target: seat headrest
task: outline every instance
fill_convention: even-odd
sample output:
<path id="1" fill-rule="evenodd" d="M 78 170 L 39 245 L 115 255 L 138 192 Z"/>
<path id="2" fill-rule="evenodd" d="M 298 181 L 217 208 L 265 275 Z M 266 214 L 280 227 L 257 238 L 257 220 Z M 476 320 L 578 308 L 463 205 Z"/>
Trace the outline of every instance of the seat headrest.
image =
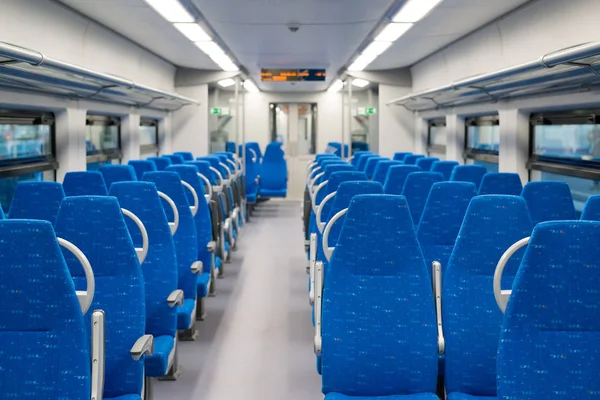
<path id="1" fill-rule="evenodd" d="M 396 152 L 394 155 L 393 160 L 400 161 L 404 161 L 406 157 L 412 155 L 412 153 L 410 152 Z"/>
<path id="2" fill-rule="evenodd" d="M 61 184 L 57 182 L 47 182 L 42 181 L 38 182 L 21 182 L 17 185 L 8 215 L 12 219 L 23 219 L 42 220 L 55 223 L 59 208 L 62 201 L 66 196 Z M 3 213 L 0 219 L 4 219 Z"/>
<path id="3" fill-rule="evenodd" d="M 153 161 L 147 160 L 131 160 L 127 163 L 134 168 L 136 175 L 137 179 L 140 180 L 145 172 L 155 171 L 157 170 L 156 165 Z"/>
<path id="4" fill-rule="evenodd" d="M 263 162 L 281 162 L 284 158 L 284 152 L 281 147 L 281 143 L 269 143 L 266 148 L 263 158 Z"/>
<path id="5" fill-rule="evenodd" d="M 170 160 L 172 165 L 183 164 L 185 160 L 180 155 L 172 154 L 170 155 L 163 155 L 162 157 Z"/>
<path id="6" fill-rule="evenodd" d="M 221 169 L 220 163 L 220 159 L 216 156 L 210 155 L 209 156 L 205 156 L 196 158 L 197 161 L 205 161 L 210 163 L 210 166 L 220 171 Z"/>
<path id="7" fill-rule="evenodd" d="M 419 224 L 425 204 L 429 196 L 432 186 L 437 182 L 443 181 L 443 177 L 440 173 L 424 172 L 416 172 L 408 175 L 402 193 L 406 198 L 415 226 Z"/>
<path id="8" fill-rule="evenodd" d="M 102 173 L 106 185 L 109 189 L 113 182 L 132 181 L 137 181 L 137 176 L 135 171 L 133 167 L 129 165 L 112 164 L 103 166 L 98 170 Z"/>
<path id="9" fill-rule="evenodd" d="M 450 178 L 451 181 L 456 181 L 471 182 L 475 184 L 478 189 L 484 176 L 487 172 L 487 169 L 481 165 L 460 165 L 454 167 L 453 171 Z"/>
<path id="10" fill-rule="evenodd" d="M 600 221 L 600 195 L 596 195 L 589 197 L 585 204 L 583 211 L 581 215 L 581 220 Z"/>
<path id="11" fill-rule="evenodd" d="M 391 167 L 395 165 L 400 165 L 404 164 L 400 161 L 381 159 L 377 164 L 373 173 L 372 180 L 384 184 L 387 177 L 388 172 Z"/>
<path id="12" fill-rule="evenodd" d="M 365 171 L 367 164 L 368 161 L 373 158 L 380 158 L 382 157 L 376 154 L 366 154 L 362 156 L 358 162 L 357 166 L 357 170 L 361 171 Z"/>
<path id="13" fill-rule="evenodd" d="M 375 157 L 368 160 L 365 167 L 365 171 L 364 171 L 367 175 L 369 179 L 372 179 L 375 170 L 379 162 L 384 161 L 389 161 L 389 159 L 387 158 L 379 157 Z"/>
<path id="14" fill-rule="evenodd" d="M 384 190 L 386 194 L 401 195 L 407 178 L 409 174 L 422 171 L 421 169 L 414 165 L 399 165 L 390 167 L 384 185 Z"/>
<path id="15" fill-rule="evenodd" d="M 108 190 L 102 174 L 98 171 L 76 171 L 74 172 L 69 172 L 64 176 L 63 186 L 66 196 L 82 196 L 86 195 L 95 196 L 108 196 Z"/>
<path id="16" fill-rule="evenodd" d="M 356 171 L 351 171 L 340 171 L 331 173 L 329 177 L 328 183 L 326 187 L 326 192 L 331 193 L 336 191 L 342 182 L 351 181 L 367 181 L 366 173 L 362 172 Z"/>
<path id="17" fill-rule="evenodd" d="M 187 164 L 192 165 L 196 167 L 198 172 L 203 175 L 209 180 L 212 185 L 216 185 L 217 183 L 216 178 L 214 172 L 210 169 L 211 165 L 210 162 L 206 161 L 201 161 L 197 160 L 195 161 L 188 161 L 184 164 Z"/>
<path id="18" fill-rule="evenodd" d="M 184 161 L 190 161 L 194 160 L 194 157 L 192 153 L 190 152 L 175 152 L 174 155 L 176 155 L 180 156 L 183 160 Z"/>
<path id="19" fill-rule="evenodd" d="M 519 196 L 523 189 L 522 183 L 520 177 L 517 173 L 486 173 L 483 178 L 479 190 L 479 195 L 495 194 L 504 195 L 512 195 Z"/>
<path id="20" fill-rule="evenodd" d="M 424 171 L 430 171 L 430 170 L 432 166 L 435 162 L 439 161 L 439 158 L 431 157 L 425 157 L 417 160 L 416 165 L 422 169 Z"/>
<path id="21" fill-rule="evenodd" d="M 416 165 L 417 161 L 422 158 L 425 158 L 425 156 L 420 154 L 413 154 L 405 157 L 404 162 L 404 164 L 409 165 Z"/>
<path id="22" fill-rule="evenodd" d="M 438 172 L 442 174 L 444 176 L 445 180 L 450 180 L 451 175 L 454 168 L 459 165 L 459 163 L 455 161 L 438 161 L 434 162 L 431 168 L 431 172 Z"/>
<path id="23" fill-rule="evenodd" d="M 342 210 L 348 208 L 352 199 L 356 196 L 366 194 L 384 194 L 382 185 L 378 182 L 368 181 L 365 180 L 361 181 L 349 181 L 340 183 L 329 214 L 329 219 Z"/>
<path id="24" fill-rule="evenodd" d="M 577 219 L 572 195 L 569 186 L 566 182 L 549 181 L 528 182 L 523 189 L 521 195 L 527 203 L 534 226 L 542 222 L 561 220 L 573 220 Z"/>
<path id="25" fill-rule="evenodd" d="M 323 169 L 324 175 L 322 181 L 329 180 L 332 174 L 336 172 L 347 171 L 355 171 L 355 169 L 352 165 L 345 163 L 341 164 L 330 164 L 324 167 Z"/>
<path id="26" fill-rule="evenodd" d="M 157 171 L 164 171 L 168 166 L 172 164 L 172 162 L 169 158 L 159 157 L 151 157 L 146 160 L 148 160 L 154 162 Z"/>

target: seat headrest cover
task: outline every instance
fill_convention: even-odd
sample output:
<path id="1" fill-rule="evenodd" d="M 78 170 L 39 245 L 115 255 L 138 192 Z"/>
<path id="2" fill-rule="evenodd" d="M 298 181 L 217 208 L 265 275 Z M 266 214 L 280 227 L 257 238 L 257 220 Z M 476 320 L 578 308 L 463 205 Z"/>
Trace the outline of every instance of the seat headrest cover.
<path id="1" fill-rule="evenodd" d="M 82 196 L 86 195 L 95 196 L 108 196 L 108 190 L 102 174 L 98 171 L 77 171 L 75 172 L 69 172 L 64 176 L 63 186 L 66 196 Z"/>
<path id="2" fill-rule="evenodd" d="M 541 222 L 561 220 L 573 220 L 577 219 L 572 195 L 569 187 L 566 182 L 550 181 L 540 181 L 536 182 L 530 182 L 525 185 L 521 194 L 527 203 L 534 226 Z"/>
<path id="3" fill-rule="evenodd" d="M 42 220 L 55 223 L 60 205 L 65 196 L 63 188 L 61 184 L 57 182 L 45 182 L 22 182 L 17 185 L 13 199 L 11 203 L 9 214 L 11 219 L 25 219 Z M 0 219 L 4 219 L 3 213 Z"/>
<path id="4" fill-rule="evenodd" d="M 384 190 L 386 194 L 401 195 L 407 178 L 411 173 L 419 172 L 423 171 L 420 168 L 414 165 L 400 165 L 390 167 L 384 185 Z"/>

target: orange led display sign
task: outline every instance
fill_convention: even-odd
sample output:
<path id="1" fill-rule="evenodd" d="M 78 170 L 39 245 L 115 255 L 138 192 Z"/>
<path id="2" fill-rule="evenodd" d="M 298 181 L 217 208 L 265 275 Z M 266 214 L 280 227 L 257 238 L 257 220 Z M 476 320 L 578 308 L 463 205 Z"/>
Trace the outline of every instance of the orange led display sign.
<path id="1" fill-rule="evenodd" d="M 261 78 L 263 82 L 288 82 L 311 81 L 325 81 L 326 77 L 326 69 L 261 69 Z"/>

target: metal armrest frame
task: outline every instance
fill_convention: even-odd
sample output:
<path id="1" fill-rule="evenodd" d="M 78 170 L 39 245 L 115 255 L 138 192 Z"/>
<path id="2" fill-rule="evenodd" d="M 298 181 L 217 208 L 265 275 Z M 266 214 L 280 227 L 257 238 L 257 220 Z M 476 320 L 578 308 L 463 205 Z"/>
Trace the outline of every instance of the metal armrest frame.
<path id="1" fill-rule="evenodd" d="M 141 220 L 132 212 L 124 208 L 121 208 L 122 213 L 129 218 L 136 224 L 139 229 L 141 233 L 142 239 L 142 248 L 135 248 L 136 253 L 140 264 L 143 264 L 147 256 L 149 248 L 149 237 L 145 226 Z"/>
<path id="2" fill-rule="evenodd" d="M 89 261 L 83 252 L 76 246 L 72 243 L 62 238 L 57 238 L 58 244 L 62 247 L 68 250 L 75 256 L 82 266 L 86 280 L 86 291 L 76 291 L 76 293 L 82 312 L 85 315 L 91 306 L 95 292 L 95 280 L 93 270 Z"/>
<path id="3" fill-rule="evenodd" d="M 192 216 L 195 216 L 197 214 L 199 205 L 199 200 L 198 195 L 195 189 L 187 182 L 182 180 L 181 182 L 183 186 L 189 190 L 192 194 L 194 201 L 194 205 L 189 207 L 192 213 Z"/>
<path id="4" fill-rule="evenodd" d="M 91 340 L 91 400 L 102 400 L 104 387 L 105 375 L 105 313 L 101 310 L 95 310 L 92 314 L 91 321 L 92 325 Z"/>
<path id="5" fill-rule="evenodd" d="M 314 306 L 315 292 L 315 267 L 317 251 L 317 234 L 313 232 L 310 236 L 309 255 L 310 255 L 309 264 L 310 287 L 309 294 L 309 304 Z"/>
<path id="6" fill-rule="evenodd" d="M 322 212 L 326 203 L 335 197 L 337 191 L 336 191 L 327 195 L 317 207 L 316 218 L 317 227 L 318 227 L 320 233 L 322 234 L 324 229 L 326 225 L 326 222 L 321 222 Z"/>
<path id="7" fill-rule="evenodd" d="M 530 237 L 526 237 L 518 241 L 508 248 L 501 257 L 496 267 L 494 274 L 493 285 L 494 297 L 502 313 L 505 313 L 512 290 L 502 290 L 501 288 L 502 276 L 507 263 L 514 254 L 520 249 L 529 244 Z"/>
<path id="8" fill-rule="evenodd" d="M 320 205 L 320 204 L 321 203 L 317 204 L 317 198 L 319 191 L 325 187 L 328 183 L 330 181 L 326 180 L 328 181 L 321 182 L 316 188 L 312 196 L 312 203 L 313 211 L 316 215 L 317 209 Z"/>
<path id="9" fill-rule="evenodd" d="M 348 208 L 346 208 L 334 215 L 328 223 L 324 230 L 322 240 L 322 244 L 323 250 L 328 262 L 330 261 L 335 247 L 329 247 L 329 237 L 330 231 L 333 225 L 342 217 L 348 212 Z"/>
<path id="10" fill-rule="evenodd" d="M 323 262 L 318 261 L 320 262 L 316 262 L 315 271 L 315 286 L 316 286 L 314 311 L 315 321 L 314 351 L 316 355 L 321 355 L 322 351 L 322 306 L 323 284 Z"/>
<path id="11" fill-rule="evenodd" d="M 432 284 L 434 296 L 435 304 L 437 325 L 438 337 L 438 353 L 441 355 L 445 353 L 445 340 L 443 331 L 442 316 L 442 284 L 441 263 L 435 260 L 432 264 Z"/>
<path id="12" fill-rule="evenodd" d="M 168 203 L 172 210 L 174 217 L 174 222 L 168 222 L 169 226 L 171 230 L 172 236 L 174 236 L 178 229 L 179 225 L 179 213 L 177 208 L 174 202 L 169 196 L 164 193 L 160 191 L 158 191 L 158 195 Z"/>

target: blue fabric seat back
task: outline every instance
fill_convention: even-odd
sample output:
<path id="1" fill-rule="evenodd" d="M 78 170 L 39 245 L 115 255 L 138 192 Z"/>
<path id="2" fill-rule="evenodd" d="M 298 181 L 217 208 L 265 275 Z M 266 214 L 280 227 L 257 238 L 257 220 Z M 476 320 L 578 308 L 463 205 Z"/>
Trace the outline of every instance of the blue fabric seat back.
<path id="1" fill-rule="evenodd" d="M 457 165 L 458 167 L 459 163 L 455 161 L 437 161 L 435 162 L 434 162 L 431 168 L 431 172 L 437 172 L 441 173 L 444 177 L 445 180 L 450 180 L 452 173 L 453 170 Z"/>
<path id="2" fill-rule="evenodd" d="M 179 156 L 183 159 L 184 163 L 186 161 L 193 161 L 194 159 L 194 157 L 192 153 L 190 152 L 176 152 L 173 154 Z"/>
<path id="3" fill-rule="evenodd" d="M 91 379 L 89 338 L 70 274 L 50 223 L 46 221 L 16 220 L 0 221 L 0 305 L 0 354 L 2 366 L 0 376 L 1 397 L 5 399 L 84 399 L 90 397 Z"/>
<path id="4" fill-rule="evenodd" d="M 323 175 L 315 181 L 317 184 L 321 184 L 323 182 L 328 181 L 331 175 L 336 172 L 351 171 L 349 172 L 355 171 L 354 167 L 347 163 L 326 163 L 322 169 Z M 317 198 L 320 198 L 321 195 L 325 188 L 324 188 L 319 191 Z"/>
<path id="5" fill-rule="evenodd" d="M 488 173 L 484 175 L 480 186 L 478 194 L 481 195 L 495 194 L 504 195 L 514 195 L 518 196 L 522 194 L 523 188 L 519 174 L 513 173 Z"/>
<path id="6" fill-rule="evenodd" d="M 127 164 L 133 167 L 137 178 L 137 180 L 141 180 L 144 173 L 147 172 L 157 171 L 156 165 L 153 161 L 145 160 L 130 160 Z"/>
<path id="7" fill-rule="evenodd" d="M 426 158 L 421 158 L 417 160 L 416 165 L 419 167 L 424 171 L 430 171 L 432 167 L 435 162 L 439 161 L 439 158 L 431 157 L 424 157 Z"/>
<path id="8" fill-rule="evenodd" d="M 109 194 L 117 198 L 121 207 L 134 213 L 143 223 L 148 233 L 149 245 L 147 256 L 142 265 L 142 270 L 144 279 L 146 312 L 146 333 L 156 336 L 170 335 L 174 337 L 176 332 L 177 312 L 176 307 L 169 307 L 166 300 L 170 294 L 177 289 L 178 282 L 177 263 L 174 243 L 168 221 L 155 185 L 150 182 L 117 182 L 111 186 Z M 125 220 L 134 245 L 138 248 L 142 248 L 142 237 L 139 229 L 131 219 L 127 218 Z"/>
<path id="9" fill-rule="evenodd" d="M 373 155 L 373 153 L 371 152 L 365 152 L 367 153 L 357 154 L 351 163 L 358 170 L 363 170 L 359 167 L 361 164 L 361 160 L 366 157 Z"/>
<path id="10" fill-rule="evenodd" d="M 328 180 L 328 184 L 321 190 L 324 191 L 324 196 L 323 198 L 332 193 L 337 191 L 341 183 L 351 181 L 368 181 L 365 172 L 353 171 L 341 171 L 339 172 L 335 172 L 331 174 Z M 323 210 L 321 214 L 321 222 L 325 222 L 327 217 L 334 202 L 334 198 L 325 203 Z"/>
<path id="11" fill-rule="evenodd" d="M 228 163 L 228 159 L 227 155 L 220 153 L 216 153 L 212 155 L 216 157 L 217 157 L 219 161 L 219 169 L 224 178 L 230 178 L 230 174 L 232 166 Z"/>
<path id="12" fill-rule="evenodd" d="M 380 158 L 382 157 L 376 154 L 367 154 L 362 156 L 358 162 L 357 166 L 357 170 L 361 171 L 365 171 L 366 169 L 367 163 L 370 159 L 375 158 Z"/>
<path id="13" fill-rule="evenodd" d="M 274 143 L 270 143 L 267 147 L 262 162 L 260 175 L 261 177 L 261 189 L 279 190 L 287 188 L 287 163 L 284 157 L 284 153 L 279 144 Z"/>
<path id="14" fill-rule="evenodd" d="M 420 154 L 413 154 L 405 157 L 404 162 L 404 164 L 409 165 L 416 165 L 418 160 L 422 158 L 425 158 L 425 156 Z"/>
<path id="15" fill-rule="evenodd" d="M 77 246 L 87 257 L 93 269 L 95 278 L 95 293 L 90 310 L 103 309 L 106 315 L 106 352 L 104 397 L 109 398 L 124 395 L 141 393 L 144 376 L 144 358 L 136 361 L 131 358 L 130 351 L 137 339 L 144 335 L 146 322 L 144 283 L 142 272 L 135 249 L 116 198 L 107 196 L 80 196 L 65 198 L 60 206 L 56 224 L 56 234 Z M 85 290 L 86 284 L 85 274 L 78 260 L 67 250 L 62 250 L 77 290 Z M 91 313 L 87 312 L 86 317 L 87 328 L 91 331 Z"/>
<path id="16" fill-rule="evenodd" d="M 496 266 L 504 252 L 517 241 L 531 234 L 532 225 L 524 198 L 517 196 L 490 195 L 474 197 L 468 208 L 453 251 L 444 274 L 444 283 L 442 288 L 444 333 L 446 342 L 445 379 L 447 393 L 459 392 L 476 396 L 496 396 L 496 360 L 502 315 L 496 303 L 493 292 L 493 278 Z M 512 257 L 505 270 L 503 280 L 503 289 L 510 288 L 523 254 L 522 249 Z"/>
<path id="17" fill-rule="evenodd" d="M 342 144 L 339 142 L 329 142 L 327 146 L 335 150 L 333 154 L 337 155 L 338 157 L 342 157 Z"/>
<path id="18" fill-rule="evenodd" d="M 585 204 L 584 208 L 581 215 L 581 220 L 600 221 L 600 195 L 596 195 L 589 197 Z"/>
<path id="19" fill-rule="evenodd" d="M 443 181 L 443 177 L 440 173 L 424 172 L 415 172 L 407 176 L 402 193 L 406 198 L 415 228 L 419 225 L 421 217 L 431 189 L 435 183 Z"/>
<path id="20" fill-rule="evenodd" d="M 192 165 L 176 165 L 168 167 L 167 171 L 177 172 L 180 176 L 182 181 L 184 181 L 191 185 L 197 194 L 199 202 L 198 210 L 194 218 L 198 243 L 198 259 L 203 262 L 203 268 L 208 269 L 204 271 L 209 273 L 211 265 L 211 255 L 207 249 L 207 245 L 212 239 L 212 222 L 210 212 L 204 196 L 206 193 L 204 187 L 204 183 L 197 175 L 198 171 L 196 167 Z M 194 205 L 193 194 L 187 189 L 185 189 L 189 205 Z"/>
<path id="21" fill-rule="evenodd" d="M 487 173 L 487 169 L 483 166 L 479 165 L 458 165 L 460 166 L 455 166 L 450 177 L 450 181 L 472 182 L 479 188 L 484 175 Z"/>
<path id="22" fill-rule="evenodd" d="M 352 199 L 329 267 L 323 295 L 322 332 L 322 373 L 323 393 L 336 392 L 352 396 L 380 396 L 432 392 L 436 390 L 438 357 L 436 322 L 429 279 L 405 199 L 400 196 L 378 195 L 358 195 Z"/>
<path id="23" fill-rule="evenodd" d="M 566 182 L 549 181 L 528 182 L 523 189 L 521 195 L 527 203 L 530 214 L 534 225 L 543 222 L 561 220 L 573 220 L 577 219 L 572 195 L 569 186 Z"/>
<path id="24" fill-rule="evenodd" d="M 353 157 L 351 161 L 351 164 L 356 167 L 360 158 L 363 154 L 371 154 L 371 152 L 369 151 L 364 151 L 360 150 L 362 151 L 357 151 L 353 152 Z"/>
<path id="25" fill-rule="evenodd" d="M 412 155 L 412 153 L 410 152 L 396 152 L 393 157 L 393 160 L 400 161 L 404 161 L 406 157 Z"/>
<path id="26" fill-rule="evenodd" d="M 372 180 L 380 183 L 383 185 L 385 182 L 389 169 L 393 166 L 399 165 L 403 165 L 402 161 L 398 161 L 382 159 L 378 162 L 372 177 Z"/>
<path id="27" fill-rule="evenodd" d="M 66 196 L 82 196 L 86 195 L 93 196 L 104 196 L 108 195 L 108 190 L 102 174 L 98 171 L 77 171 L 73 172 L 69 172 L 65 175 L 63 183 L 63 188 Z"/>
<path id="28" fill-rule="evenodd" d="M 220 165 L 220 161 L 219 157 L 212 155 L 208 155 L 210 156 L 205 156 L 196 158 L 197 161 L 205 161 L 210 163 L 210 166 L 219 172 L 224 179 L 225 177 L 224 173 L 222 166 Z M 212 171 L 214 172 L 217 179 L 219 179 L 219 178 L 216 174 L 216 172 Z"/>
<path id="29" fill-rule="evenodd" d="M 367 161 L 367 164 L 364 171 L 369 179 L 372 179 L 376 168 L 379 162 L 384 161 L 389 161 L 389 159 L 387 158 L 380 157 L 378 158 L 372 158 Z"/>
<path id="30" fill-rule="evenodd" d="M 390 167 L 389 171 L 384 184 L 384 191 L 386 194 L 397 195 L 401 195 L 403 191 L 404 185 L 408 176 L 412 173 L 417 172 L 423 171 L 418 167 L 414 165 L 400 165 Z"/>
<path id="31" fill-rule="evenodd" d="M 65 196 L 63 188 L 61 184 L 57 182 L 21 182 L 17 185 L 8 215 L 12 219 L 23 219 L 44 220 L 54 224 L 57 216 L 60 205 Z"/>
<path id="32" fill-rule="evenodd" d="M 178 266 L 178 288 L 183 290 L 186 299 L 196 299 L 197 288 L 196 277 L 191 271 L 190 268 L 195 261 L 198 261 L 198 242 L 195 222 L 189 207 L 188 199 L 179 174 L 175 172 L 167 171 L 161 171 L 157 172 L 149 172 L 144 175 L 143 180 L 149 182 L 155 183 L 157 190 L 161 191 L 171 198 L 175 204 L 179 213 L 179 226 L 173 238 L 175 246 Z M 165 201 L 161 199 L 164 211 L 169 221 L 173 221 L 174 216 L 170 206 Z"/>
<path id="33" fill-rule="evenodd" d="M 146 160 L 153 161 L 156 167 L 156 171 L 164 171 L 168 166 L 172 164 L 171 160 L 169 158 L 161 157 L 150 157 Z"/>
<path id="34" fill-rule="evenodd" d="M 598 247 L 600 240 L 600 223 L 588 221 L 555 221 L 542 223 L 535 227 L 512 288 L 512 292 L 503 321 L 498 354 L 498 395 L 505 399 L 531 400 L 536 399 L 592 399 L 600 393 L 600 348 L 598 344 L 600 325 L 598 314 L 598 282 L 600 278 L 600 253 Z"/>
<path id="35" fill-rule="evenodd" d="M 433 261 L 440 261 L 443 272 L 446 267 L 451 253 L 453 249 L 468 206 L 472 198 L 478 194 L 474 183 L 462 182 L 437 182 L 432 186 L 417 229 L 417 236 L 424 255 L 428 272 L 431 274 L 431 265 Z"/>
<path id="36" fill-rule="evenodd" d="M 188 161 L 184 164 L 187 165 L 191 165 L 195 166 L 199 173 L 203 175 L 209 180 L 212 185 L 217 185 L 217 182 L 216 177 L 214 173 L 210 168 L 211 164 L 207 161 L 202 161 L 196 160 L 194 161 Z M 205 184 L 204 181 L 203 184 Z"/>
<path id="37" fill-rule="evenodd" d="M 111 185 L 115 182 L 138 181 L 137 176 L 135 171 L 133 167 L 129 165 L 112 164 L 108 165 L 102 166 L 99 170 L 102 174 L 104 178 L 106 186 L 110 189 Z"/>
<path id="38" fill-rule="evenodd" d="M 259 159 L 255 162 L 259 164 L 262 162 L 263 156 L 260 146 L 257 142 L 247 142 L 246 144 L 246 148 L 248 149 L 252 149 L 256 154 L 256 155 Z M 252 152 L 249 153 L 252 154 Z"/>
<path id="39" fill-rule="evenodd" d="M 259 170 L 260 164 L 256 161 L 253 160 L 253 155 L 248 148 L 246 148 L 245 171 L 245 186 L 246 196 L 250 201 L 254 201 L 259 189 L 259 185 L 256 180 L 259 175 Z"/>
<path id="40" fill-rule="evenodd" d="M 232 153 L 235 153 L 236 151 L 236 146 L 235 142 L 227 141 L 225 147 L 225 151 Z M 239 152 L 240 156 L 241 156 L 241 151 Z"/>
<path id="41" fill-rule="evenodd" d="M 163 155 L 162 158 L 165 158 L 170 160 L 171 161 L 171 165 L 176 165 L 183 164 L 185 160 L 184 159 L 182 156 L 176 154 L 172 154 L 170 155 Z"/>

